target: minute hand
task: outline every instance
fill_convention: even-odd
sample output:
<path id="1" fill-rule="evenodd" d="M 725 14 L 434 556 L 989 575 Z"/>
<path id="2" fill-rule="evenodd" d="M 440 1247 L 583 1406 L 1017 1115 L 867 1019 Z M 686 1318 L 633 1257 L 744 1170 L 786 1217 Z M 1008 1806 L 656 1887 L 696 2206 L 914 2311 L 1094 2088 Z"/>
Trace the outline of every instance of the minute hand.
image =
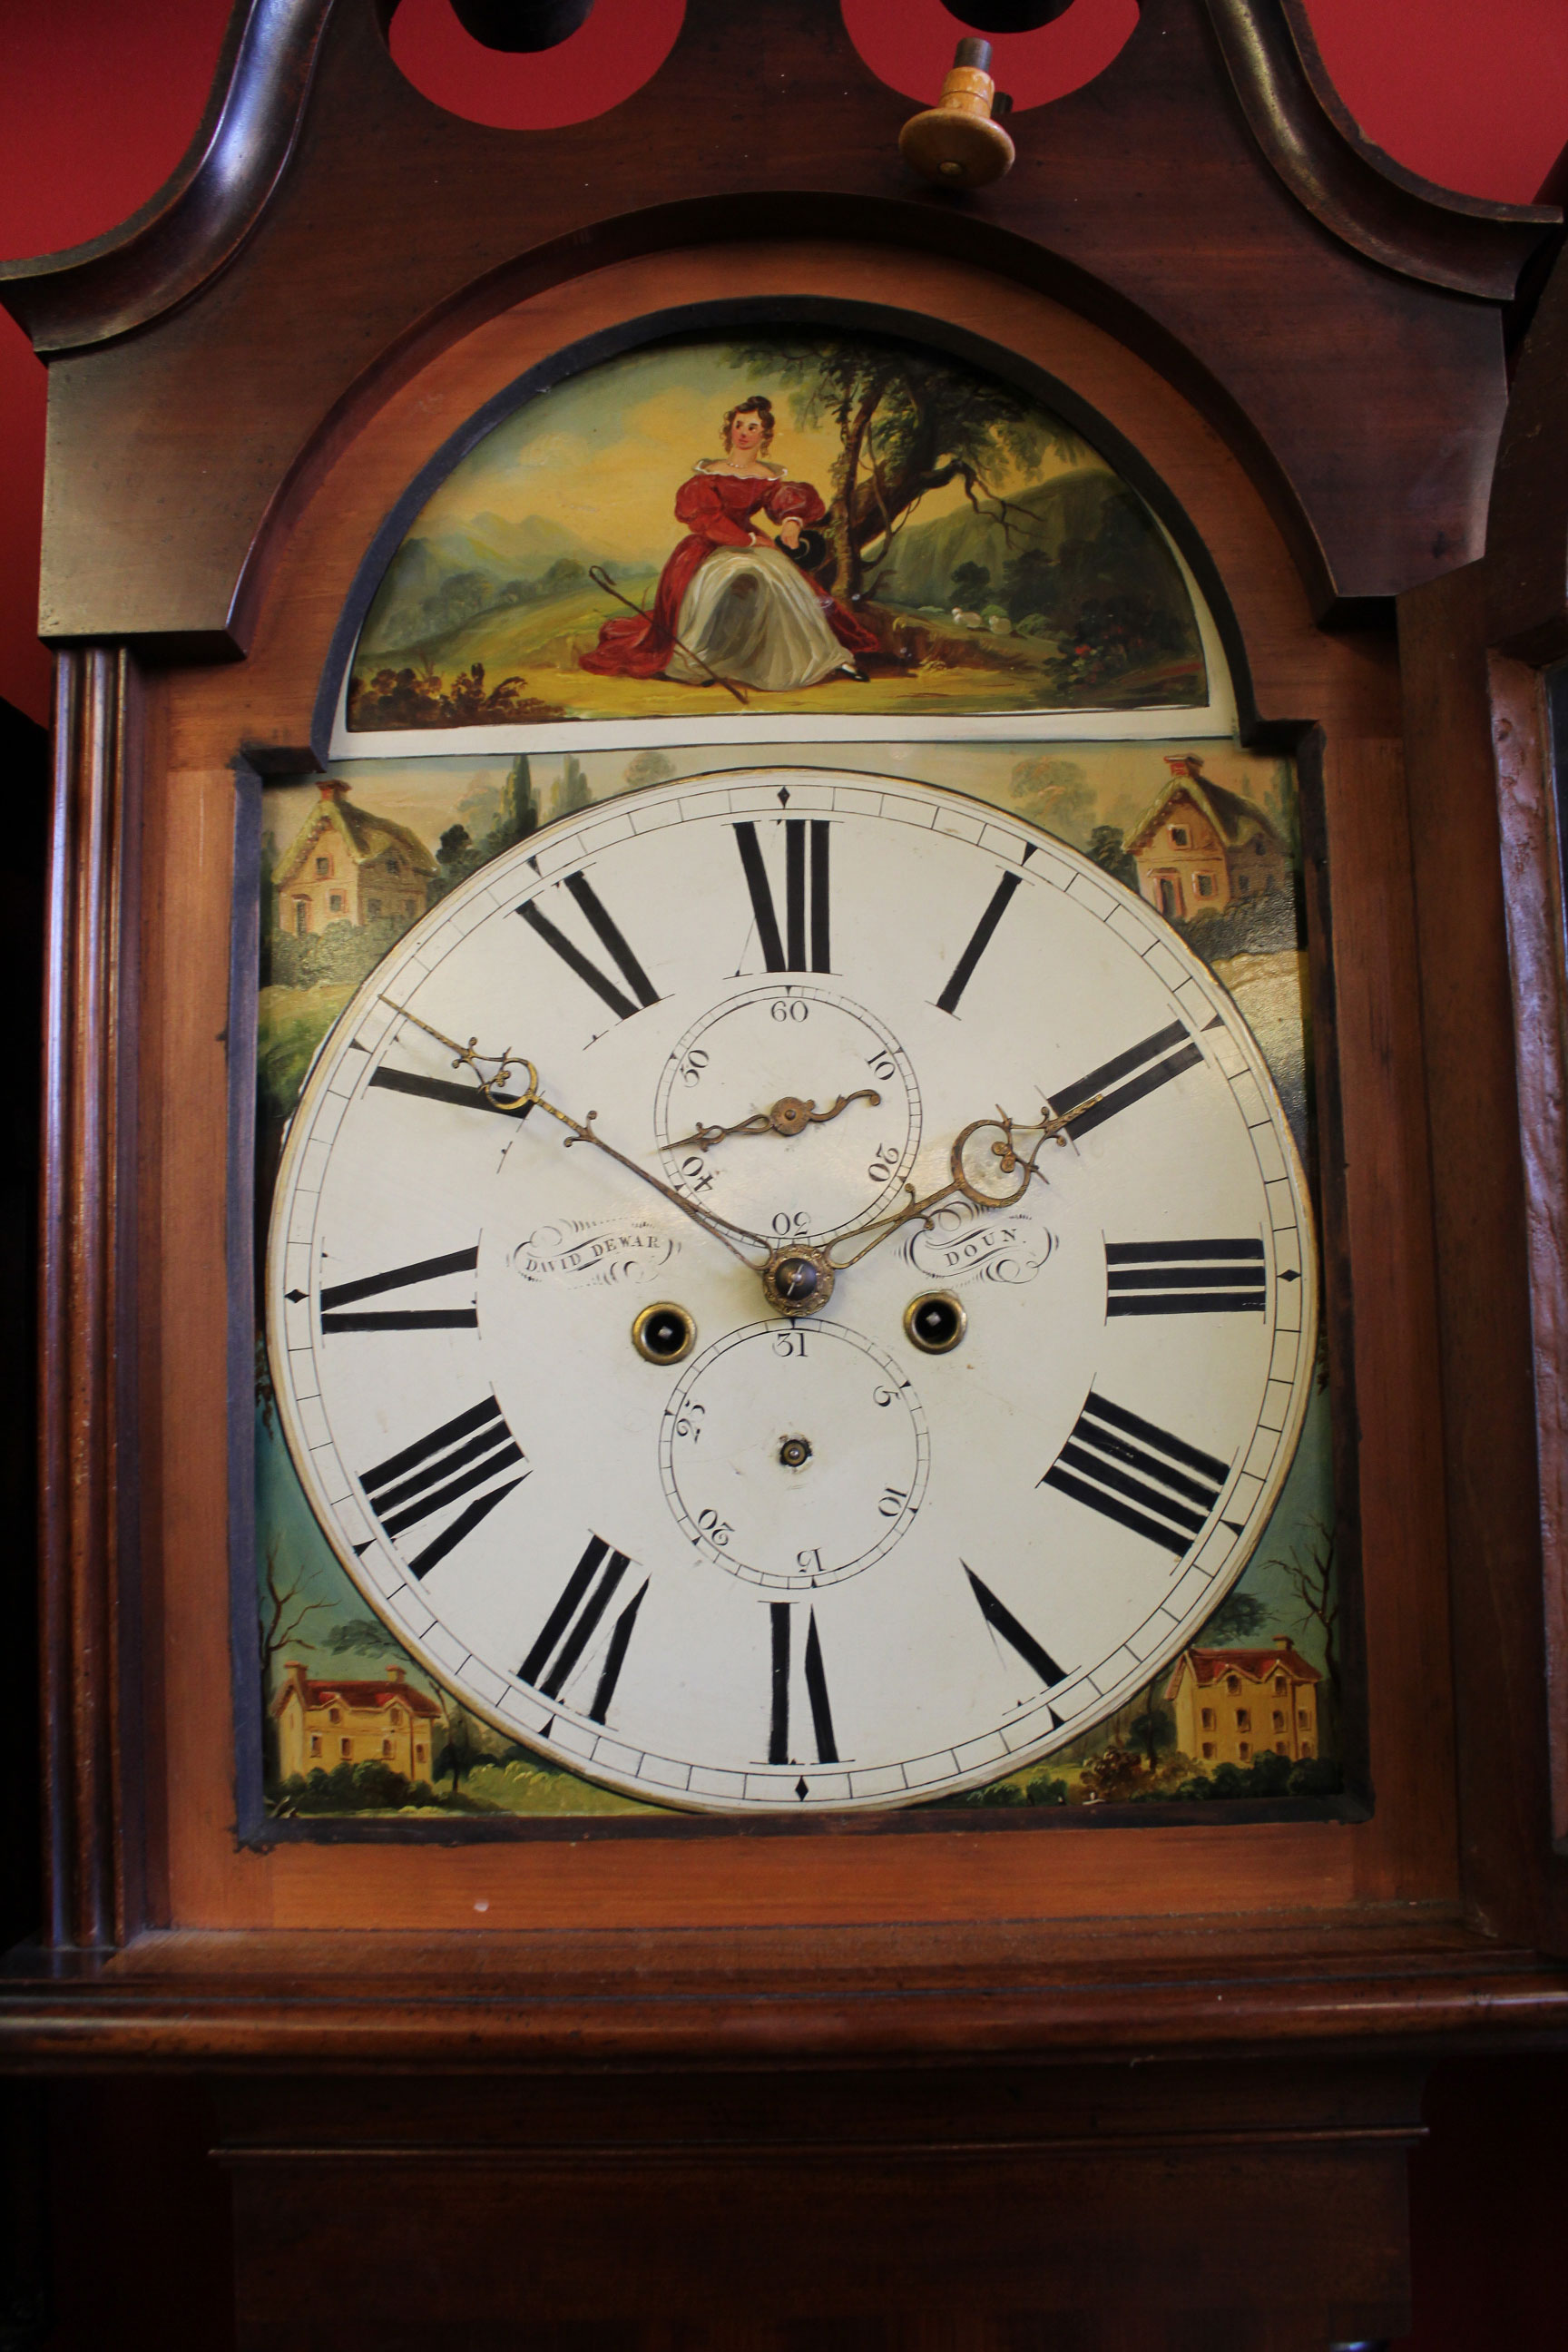
<path id="1" fill-rule="evenodd" d="M 999 1107 L 996 1117 L 974 1119 L 961 1131 L 950 1149 L 948 1182 L 920 1198 L 909 1185 L 910 1201 L 903 1209 L 837 1235 L 828 1253 L 836 1271 L 842 1271 L 858 1262 L 903 1224 L 918 1218 L 929 1230 L 934 1210 L 956 1193 L 982 1210 L 1003 1209 L 1017 1203 L 1036 1173 L 1040 1151 L 1053 1139 L 1065 1146 L 1067 1128 L 1099 1104 L 1101 1098 L 1098 1094 L 1057 1115 L 1043 1106 L 1039 1120 L 1026 1125 L 1014 1120 Z M 1016 1185 L 1005 1194 L 994 1195 L 980 1191 L 964 1172 L 963 1155 L 973 1137 L 987 1129 L 994 1129 L 999 1139 L 990 1147 L 1005 1175 L 1020 1171 Z M 863 1244 L 842 1260 L 830 1255 L 837 1244 L 859 1241 Z M 1018 1148 L 1021 1137 L 1036 1137 L 1026 1153 Z"/>
<path id="2" fill-rule="evenodd" d="M 517 1112 L 536 1107 L 567 1129 L 572 1140 L 587 1143 L 632 1173 L 729 1250 L 752 1271 L 760 1274 L 773 1253 L 767 1238 L 695 1205 L 598 1134 L 595 1129 L 595 1110 L 581 1122 L 542 1094 L 536 1066 L 508 1049 L 499 1055 L 479 1053 L 475 1037 L 464 1046 L 384 994 L 381 1001 L 453 1052 L 457 1067 L 468 1067 L 481 1096 L 497 1110 Z M 754 1263 L 731 1236 L 754 1244 L 763 1253 L 762 1264 Z M 527 1084 L 521 1093 L 502 1093 L 502 1089 L 515 1084 L 514 1071 L 526 1073 Z M 479 1065 L 489 1060 L 496 1066 L 489 1079 L 482 1075 Z"/>

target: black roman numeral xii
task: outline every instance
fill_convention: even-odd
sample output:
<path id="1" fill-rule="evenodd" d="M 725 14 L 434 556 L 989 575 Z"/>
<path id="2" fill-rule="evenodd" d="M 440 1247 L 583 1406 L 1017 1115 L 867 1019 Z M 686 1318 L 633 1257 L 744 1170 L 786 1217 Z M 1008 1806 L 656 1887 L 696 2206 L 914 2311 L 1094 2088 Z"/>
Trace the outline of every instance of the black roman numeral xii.
<path id="1" fill-rule="evenodd" d="M 790 818 L 783 821 L 785 854 L 784 928 L 781 936 L 776 907 L 754 821 L 736 822 L 734 830 L 765 967 L 770 971 L 831 971 L 829 856 L 831 826 L 827 820 Z"/>

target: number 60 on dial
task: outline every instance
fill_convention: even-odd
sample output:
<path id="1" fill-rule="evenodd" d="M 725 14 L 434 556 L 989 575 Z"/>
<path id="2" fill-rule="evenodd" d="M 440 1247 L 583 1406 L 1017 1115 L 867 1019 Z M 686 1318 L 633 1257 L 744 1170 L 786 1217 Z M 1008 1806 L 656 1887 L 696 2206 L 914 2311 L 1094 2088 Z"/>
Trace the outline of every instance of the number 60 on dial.
<path id="1" fill-rule="evenodd" d="M 268 1248 L 268 1336 L 285 1433 L 312 1508 L 352 1577 L 394 1633 L 466 1706 L 576 1771 L 650 1801 L 717 1812 L 904 1806 L 994 1780 L 1075 1738 L 1150 1681 L 1212 1612 L 1256 1546 L 1291 1461 L 1313 1375 L 1317 1282 L 1310 1210 L 1293 1139 L 1261 1055 L 1226 993 L 1147 904 L 1028 823 L 918 782 L 778 769 L 665 785 L 565 818 L 476 874 L 407 933 L 348 1007 L 320 1054 L 287 1139 Z"/>

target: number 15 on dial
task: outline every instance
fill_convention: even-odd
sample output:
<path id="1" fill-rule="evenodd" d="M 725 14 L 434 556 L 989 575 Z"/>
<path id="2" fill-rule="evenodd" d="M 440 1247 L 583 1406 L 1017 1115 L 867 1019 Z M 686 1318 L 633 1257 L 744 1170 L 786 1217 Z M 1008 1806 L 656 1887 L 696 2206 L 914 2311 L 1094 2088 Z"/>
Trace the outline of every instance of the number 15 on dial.
<path id="1" fill-rule="evenodd" d="M 466 1706 L 579 1773 L 650 1801 L 721 1812 L 902 1806 L 994 1780 L 1079 1737 L 1145 1685 L 1192 1636 L 1246 1565 L 1289 1468 L 1313 1375 L 1317 1279 L 1307 1193 L 1289 1127 L 1260 1053 L 1225 991 L 1145 903 L 1024 821 L 913 782 L 773 769 L 661 786 L 563 820 L 472 877 L 405 935 L 344 1012 L 309 1078 L 283 1156 L 268 1245 L 267 1328 L 284 1431 L 311 1507 L 351 1576 L 392 1631 Z"/>

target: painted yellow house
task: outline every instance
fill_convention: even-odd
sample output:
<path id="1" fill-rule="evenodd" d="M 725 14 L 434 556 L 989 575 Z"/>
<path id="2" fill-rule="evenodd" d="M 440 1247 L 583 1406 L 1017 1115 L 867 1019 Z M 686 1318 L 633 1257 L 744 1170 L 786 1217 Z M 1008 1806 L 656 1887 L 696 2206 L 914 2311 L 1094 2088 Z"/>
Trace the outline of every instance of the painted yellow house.
<path id="1" fill-rule="evenodd" d="M 311 1680 L 300 1662 L 289 1662 L 271 1710 L 277 1724 L 280 1774 L 283 1779 L 371 1759 L 384 1762 L 413 1781 L 430 1780 L 442 1714 L 435 1700 L 407 1684 L 404 1667 L 391 1667 L 383 1682 Z"/>
<path id="2" fill-rule="evenodd" d="M 1269 1751 L 1299 1760 L 1319 1754 L 1318 1689 L 1321 1677 L 1284 1636 L 1267 1648 L 1188 1649 L 1182 1654 L 1167 1685 L 1166 1699 L 1174 1715 L 1176 1748 L 1201 1763 L 1249 1765 L 1258 1755 Z"/>
<path id="3" fill-rule="evenodd" d="M 1186 918 L 1226 908 L 1239 898 L 1262 896 L 1288 886 L 1289 862 L 1286 845 L 1265 813 L 1244 797 L 1205 778 L 1198 754 L 1165 755 L 1170 778 L 1162 793 L 1128 836 L 1126 845 L 1137 869 L 1140 893 L 1168 918 Z"/>
<path id="4" fill-rule="evenodd" d="M 321 932 L 333 922 L 347 921 L 359 927 L 387 917 L 410 921 L 426 911 L 437 869 L 428 848 L 409 827 L 351 804 L 349 784 L 330 779 L 320 782 L 320 801 L 274 868 L 279 929 L 302 936 Z"/>

